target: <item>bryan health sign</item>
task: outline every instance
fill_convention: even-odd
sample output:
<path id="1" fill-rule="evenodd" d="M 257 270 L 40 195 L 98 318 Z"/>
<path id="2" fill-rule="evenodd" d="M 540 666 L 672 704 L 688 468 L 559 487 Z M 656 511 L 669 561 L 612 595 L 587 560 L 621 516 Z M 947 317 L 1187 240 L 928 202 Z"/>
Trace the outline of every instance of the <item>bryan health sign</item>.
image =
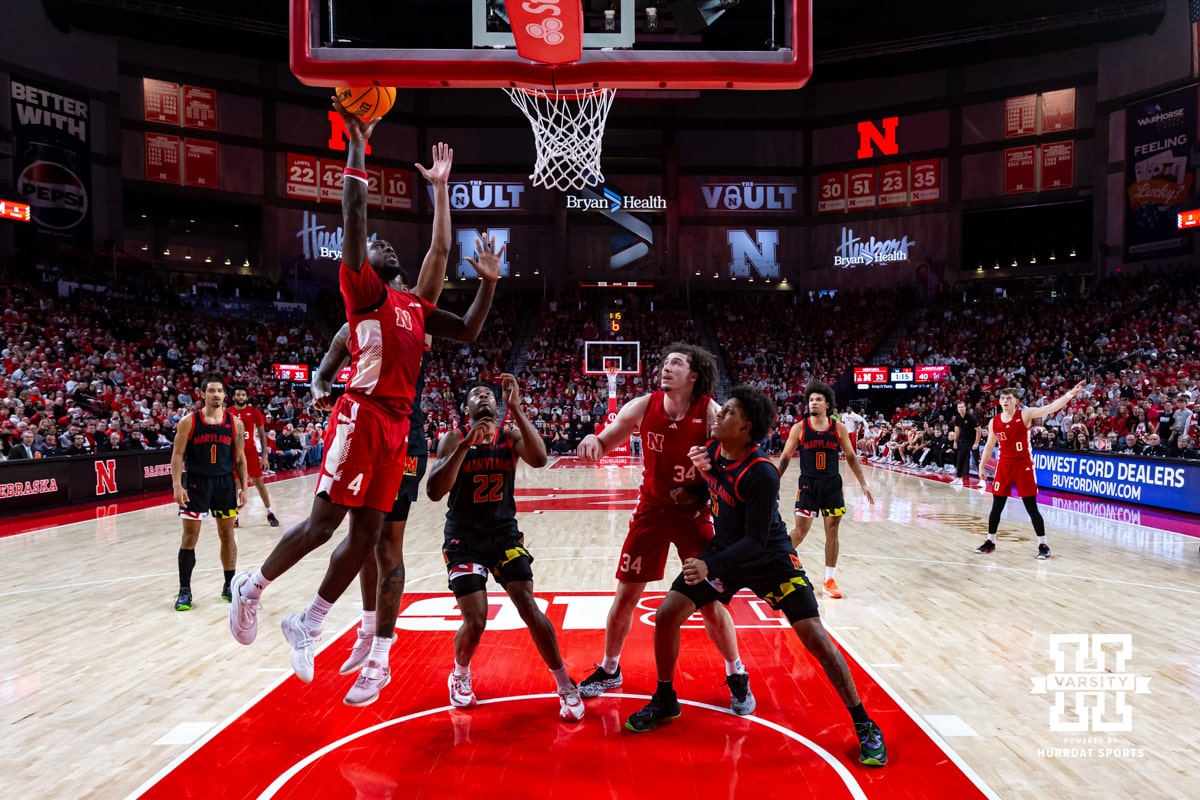
<path id="1" fill-rule="evenodd" d="M 1061 451 L 1035 451 L 1033 458 L 1038 487 L 1200 515 L 1200 462 L 1087 455 Z"/>

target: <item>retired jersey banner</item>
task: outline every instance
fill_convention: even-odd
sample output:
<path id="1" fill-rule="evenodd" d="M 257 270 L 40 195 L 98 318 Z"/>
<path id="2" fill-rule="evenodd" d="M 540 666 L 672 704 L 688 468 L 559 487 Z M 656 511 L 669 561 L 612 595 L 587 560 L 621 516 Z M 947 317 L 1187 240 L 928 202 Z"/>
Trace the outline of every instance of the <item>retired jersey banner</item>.
<path id="1" fill-rule="evenodd" d="M 34 233 L 67 239 L 81 248 L 90 250 L 92 243 L 90 204 L 90 136 L 89 103 L 86 95 L 14 75 L 9 79 L 12 110 L 14 174 L 21 199 L 30 205 Z"/>
<path id="2" fill-rule="evenodd" d="M 1191 86 L 1143 100 L 1126 106 L 1126 140 L 1125 257 L 1127 261 L 1192 252 L 1191 236 L 1178 232 L 1176 225 L 1178 212 L 1192 207 L 1193 177 L 1191 154 L 1196 136 L 1197 86 Z"/>

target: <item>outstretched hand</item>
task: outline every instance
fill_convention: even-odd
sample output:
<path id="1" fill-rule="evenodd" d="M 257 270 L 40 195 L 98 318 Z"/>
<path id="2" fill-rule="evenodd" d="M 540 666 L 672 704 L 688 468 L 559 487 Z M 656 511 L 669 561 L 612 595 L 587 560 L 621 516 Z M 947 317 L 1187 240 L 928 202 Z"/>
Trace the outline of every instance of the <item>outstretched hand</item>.
<path id="1" fill-rule="evenodd" d="M 467 256 L 465 260 L 471 265 L 481 279 L 485 281 L 498 281 L 501 273 L 501 259 L 507 244 L 502 244 L 497 250 L 494 236 L 489 235 L 485 241 L 476 236 L 475 241 L 477 259 Z"/>
<path id="2" fill-rule="evenodd" d="M 432 149 L 433 164 L 428 169 L 419 163 L 415 165 L 423 178 L 432 184 L 438 184 L 445 185 L 450 174 L 453 158 L 453 149 L 444 143 L 439 141 Z"/>
<path id="3" fill-rule="evenodd" d="M 347 110 L 334 95 L 331 99 L 334 108 L 341 116 L 349 138 L 353 140 L 368 140 L 379 120 L 378 118 L 368 122 Z"/>
<path id="4" fill-rule="evenodd" d="M 510 410 L 518 408 L 520 403 L 519 387 L 516 378 L 512 374 L 506 373 L 501 374 L 501 383 L 503 391 L 503 398 L 506 405 Z"/>

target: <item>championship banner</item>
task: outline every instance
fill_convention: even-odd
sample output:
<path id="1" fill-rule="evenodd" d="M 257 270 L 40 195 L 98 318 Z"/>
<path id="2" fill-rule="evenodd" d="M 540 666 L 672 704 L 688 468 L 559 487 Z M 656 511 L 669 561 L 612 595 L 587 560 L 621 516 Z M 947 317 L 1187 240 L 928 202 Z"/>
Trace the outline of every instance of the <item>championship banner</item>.
<path id="1" fill-rule="evenodd" d="M 1193 85 L 1126 106 L 1126 169 L 1125 258 L 1131 260 L 1192 252 L 1191 236 L 1180 234 L 1176 226 L 1178 212 L 1191 207 L 1194 176 L 1191 153 L 1196 134 L 1197 87 Z"/>
<path id="2" fill-rule="evenodd" d="M 36 234 L 67 239 L 83 249 L 90 250 L 92 245 L 91 218 L 89 214 L 90 182 L 90 134 L 88 97 L 80 93 L 67 92 L 47 84 L 35 83 L 15 75 L 10 78 L 14 148 L 13 152 L 17 189 L 23 200 L 31 206 L 31 217 Z"/>

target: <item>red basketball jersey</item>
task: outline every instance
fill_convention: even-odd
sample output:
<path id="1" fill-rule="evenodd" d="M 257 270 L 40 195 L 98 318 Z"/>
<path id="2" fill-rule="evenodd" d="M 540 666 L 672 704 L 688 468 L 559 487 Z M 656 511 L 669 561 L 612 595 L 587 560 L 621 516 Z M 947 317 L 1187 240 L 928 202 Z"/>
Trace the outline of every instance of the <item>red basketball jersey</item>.
<path id="1" fill-rule="evenodd" d="M 671 419 L 664 409 L 665 393 L 657 390 L 651 394 L 640 428 L 643 447 L 644 467 L 640 495 L 642 501 L 666 505 L 677 505 L 670 493 L 676 487 L 702 486 L 705 482 L 688 457 L 688 451 L 694 446 L 703 446 L 708 439 L 707 413 L 711 398 L 707 396 L 696 399 L 680 419 Z M 695 504 L 703 503 L 698 494 Z"/>
<path id="2" fill-rule="evenodd" d="M 247 404 L 244 408 L 240 409 L 235 406 L 230 406 L 229 410 L 232 415 L 242 421 L 245 431 L 244 435 L 245 449 L 247 453 L 251 451 L 258 453 L 259 443 L 257 432 L 265 427 L 265 417 L 260 410 Z"/>
<path id="3" fill-rule="evenodd" d="M 343 263 L 340 273 L 340 286 L 345 304 L 350 331 L 348 346 L 350 357 L 350 372 L 345 392 L 375 403 L 384 410 L 405 418 L 411 413 L 424 345 L 425 319 L 436 307 L 417 295 L 388 288 L 367 263 L 357 274 Z"/>
<path id="4" fill-rule="evenodd" d="M 1019 409 L 1007 423 L 1002 420 L 1002 414 L 997 414 L 993 419 L 991 425 L 999 444 L 999 458 L 1001 463 L 1016 464 L 1032 463 L 1032 457 L 1030 447 L 1030 431 L 1024 422 L 1022 414 Z"/>

